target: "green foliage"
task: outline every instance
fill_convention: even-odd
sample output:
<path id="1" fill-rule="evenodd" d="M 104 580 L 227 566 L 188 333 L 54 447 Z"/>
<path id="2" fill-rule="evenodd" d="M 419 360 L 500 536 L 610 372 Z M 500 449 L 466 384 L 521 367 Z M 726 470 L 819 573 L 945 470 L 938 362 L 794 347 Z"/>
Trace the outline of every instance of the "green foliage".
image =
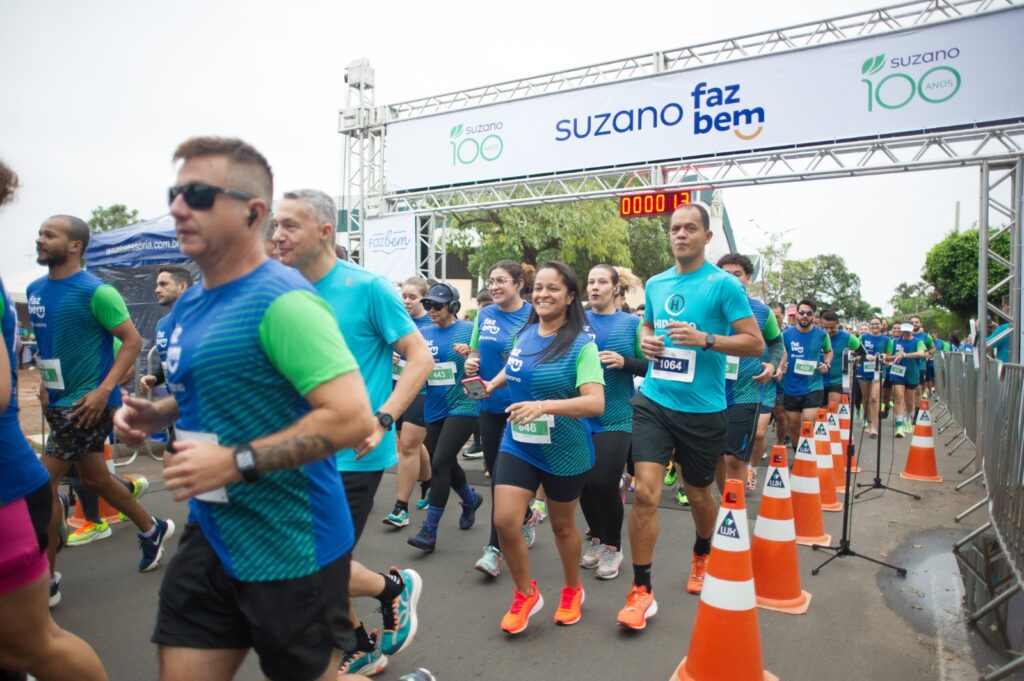
<path id="1" fill-rule="evenodd" d="M 631 256 L 633 272 L 645 282 L 651 276 L 667 269 L 672 265 L 673 261 L 666 234 L 668 218 L 638 218 L 628 221 L 628 243 Z"/>
<path id="2" fill-rule="evenodd" d="M 626 222 L 619 217 L 613 201 L 592 201 L 488 210 L 452 215 L 449 249 L 461 255 L 468 255 L 469 271 L 485 277 L 487 268 L 496 261 L 506 258 L 536 266 L 548 259 L 562 260 L 575 269 L 582 278 L 593 265 L 604 262 L 631 267 L 632 261 L 628 243 Z"/>
<path id="3" fill-rule="evenodd" d="M 954 312 L 962 321 L 977 315 L 978 302 L 979 232 L 974 228 L 960 232 L 952 232 L 930 250 L 926 257 L 924 279 L 935 288 L 935 301 Z M 1005 233 L 990 242 L 992 250 L 1009 260 L 1010 254 L 1009 233 Z M 988 282 L 990 288 L 1007 276 L 1007 269 L 991 261 Z M 1003 286 L 992 294 L 994 300 L 1008 293 L 1008 286 Z"/>
<path id="4" fill-rule="evenodd" d="M 902 283 L 897 287 L 893 296 L 889 301 L 893 308 L 893 319 L 898 320 L 907 320 L 914 315 L 919 316 L 925 329 L 929 331 L 937 329 L 943 338 L 947 338 L 950 332 L 958 330 L 962 334 L 966 332 L 966 325 L 962 325 L 953 313 L 939 305 L 936 299 L 936 293 L 933 287 L 925 281 L 921 281 L 915 284 Z"/>
<path id="5" fill-rule="evenodd" d="M 104 232 L 136 223 L 140 221 L 139 215 L 136 209 L 129 210 L 124 204 L 113 204 L 107 207 L 99 206 L 93 209 L 88 224 L 92 233 Z"/>
<path id="6" fill-rule="evenodd" d="M 782 286 L 780 300 L 788 302 L 808 298 L 816 302 L 820 310 L 827 308 L 833 309 L 844 320 L 863 320 L 881 311 L 863 300 L 860 293 L 860 277 L 847 269 L 845 262 L 839 255 L 829 254 L 801 260 L 786 260 L 782 262 L 781 276 Z"/>

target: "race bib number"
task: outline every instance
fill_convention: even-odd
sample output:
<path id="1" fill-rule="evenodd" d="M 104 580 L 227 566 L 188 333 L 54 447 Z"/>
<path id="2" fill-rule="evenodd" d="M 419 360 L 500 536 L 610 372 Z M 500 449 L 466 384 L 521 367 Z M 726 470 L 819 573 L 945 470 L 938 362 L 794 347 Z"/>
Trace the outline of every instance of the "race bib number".
<path id="1" fill-rule="evenodd" d="M 511 429 L 513 440 L 524 443 L 533 444 L 551 444 L 551 429 L 553 426 L 553 417 L 549 416 L 545 416 L 525 424 L 512 424 Z"/>
<path id="2" fill-rule="evenodd" d="M 794 363 L 794 370 L 797 375 L 806 376 L 812 376 L 816 373 L 818 365 L 816 361 L 797 359 Z"/>
<path id="3" fill-rule="evenodd" d="M 876 362 L 872 360 L 873 361 L 865 361 L 863 365 L 863 372 L 866 374 L 873 374 L 876 369 Z"/>
<path id="4" fill-rule="evenodd" d="M 61 364 L 59 359 L 38 359 L 37 363 L 40 373 L 42 383 L 47 389 L 54 390 L 64 390 L 65 386 L 63 379 L 61 368 Z"/>
<path id="5" fill-rule="evenodd" d="M 454 362 L 437 362 L 435 365 L 428 379 L 428 385 L 433 386 L 447 386 L 455 384 L 456 366 Z"/>
<path id="6" fill-rule="evenodd" d="M 403 372 L 407 363 L 405 359 L 399 361 L 397 364 L 393 364 L 393 368 L 392 375 L 393 380 L 397 381 Z"/>
<path id="7" fill-rule="evenodd" d="M 897 377 L 904 377 L 906 373 L 906 366 L 893 364 L 890 370 L 891 375 Z"/>
<path id="8" fill-rule="evenodd" d="M 193 441 L 214 443 L 215 444 L 220 444 L 216 434 L 190 431 L 184 430 L 179 428 L 175 430 L 176 439 L 184 442 Z M 195 496 L 196 499 L 210 503 L 227 504 L 229 501 L 225 487 L 221 487 Z"/>
<path id="9" fill-rule="evenodd" d="M 662 353 L 652 365 L 651 377 L 671 381 L 689 383 L 693 383 L 696 366 L 696 351 L 691 349 L 671 348 L 665 347 Z"/>
<path id="10" fill-rule="evenodd" d="M 726 379 L 734 381 L 738 379 L 740 361 L 738 357 L 730 356 L 726 356 Z"/>

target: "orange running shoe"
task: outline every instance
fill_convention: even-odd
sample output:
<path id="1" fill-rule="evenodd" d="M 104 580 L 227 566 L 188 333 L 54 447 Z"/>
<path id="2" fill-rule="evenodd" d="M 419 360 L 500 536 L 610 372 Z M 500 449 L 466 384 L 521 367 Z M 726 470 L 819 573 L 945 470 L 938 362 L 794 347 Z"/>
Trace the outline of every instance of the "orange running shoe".
<path id="1" fill-rule="evenodd" d="M 691 570 L 687 584 L 687 591 L 692 594 L 700 594 L 702 589 L 707 567 L 707 565 L 710 554 L 700 556 L 693 554 L 692 559 Z"/>
<path id="2" fill-rule="evenodd" d="M 618 623 L 625 627 L 636 630 L 641 630 L 645 628 L 648 619 L 657 613 L 657 605 L 652 593 L 645 588 L 633 585 L 627 597 L 626 606 L 618 613 Z"/>
<path id="3" fill-rule="evenodd" d="M 544 604 L 543 598 L 537 587 L 536 580 L 531 580 L 532 594 L 526 595 L 515 589 L 512 605 L 503 618 L 501 624 L 501 629 L 510 634 L 518 634 L 527 628 L 530 617 L 540 611 Z"/>
<path id="4" fill-rule="evenodd" d="M 562 588 L 560 604 L 554 616 L 554 623 L 561 625 L 571 625 L 577 623 L 581 618 L 581 606 L 585 599 L 585 593 L 580 581 L 576 589 L 566 586 Z"/>

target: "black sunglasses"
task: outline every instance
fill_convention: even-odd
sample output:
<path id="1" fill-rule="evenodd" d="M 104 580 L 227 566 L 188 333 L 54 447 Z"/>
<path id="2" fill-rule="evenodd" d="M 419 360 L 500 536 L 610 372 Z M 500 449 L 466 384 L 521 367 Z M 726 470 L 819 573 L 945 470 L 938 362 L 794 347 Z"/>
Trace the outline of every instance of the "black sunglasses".
<path id="1" fill-rule="evenodd" d="M 252 199 L 252 195 L 233 190 L 196 182 L 180 186 L 171 186 L 168 191 L 168 205 L 172 204 L 176 197 L 181 194 L 187 206 L 194 210 L 207 210 L 213 207 L 217 194 L 224 194 L 245 201 Z"/>
<path id="2" fill-rule="evenodd" d="M 814 315 L 814 311 L 806 310 L 802 310 L 797 313 L 800 316 L 812 316 Z"/>
<path id="3" fill-rule="evenodd" d="M 437 310 L 439 311 L 445 309 L 448 303 L 438 303 L 433 301 L 427 300 L 423 300 L 421 304 L 425 311 Z"/>

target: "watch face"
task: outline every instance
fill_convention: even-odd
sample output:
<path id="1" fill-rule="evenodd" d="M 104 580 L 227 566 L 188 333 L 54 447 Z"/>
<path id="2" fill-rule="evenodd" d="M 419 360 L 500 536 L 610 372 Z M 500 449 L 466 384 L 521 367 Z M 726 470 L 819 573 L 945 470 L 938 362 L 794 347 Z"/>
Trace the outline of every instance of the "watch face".
<path id="1" fill-rule="evenodd" d="M 255 467 L 255 464 L 252 451 L 248 450 L 244 450 L 237 453 L 237 463 L 240 469 L 250 469 Z"/>

